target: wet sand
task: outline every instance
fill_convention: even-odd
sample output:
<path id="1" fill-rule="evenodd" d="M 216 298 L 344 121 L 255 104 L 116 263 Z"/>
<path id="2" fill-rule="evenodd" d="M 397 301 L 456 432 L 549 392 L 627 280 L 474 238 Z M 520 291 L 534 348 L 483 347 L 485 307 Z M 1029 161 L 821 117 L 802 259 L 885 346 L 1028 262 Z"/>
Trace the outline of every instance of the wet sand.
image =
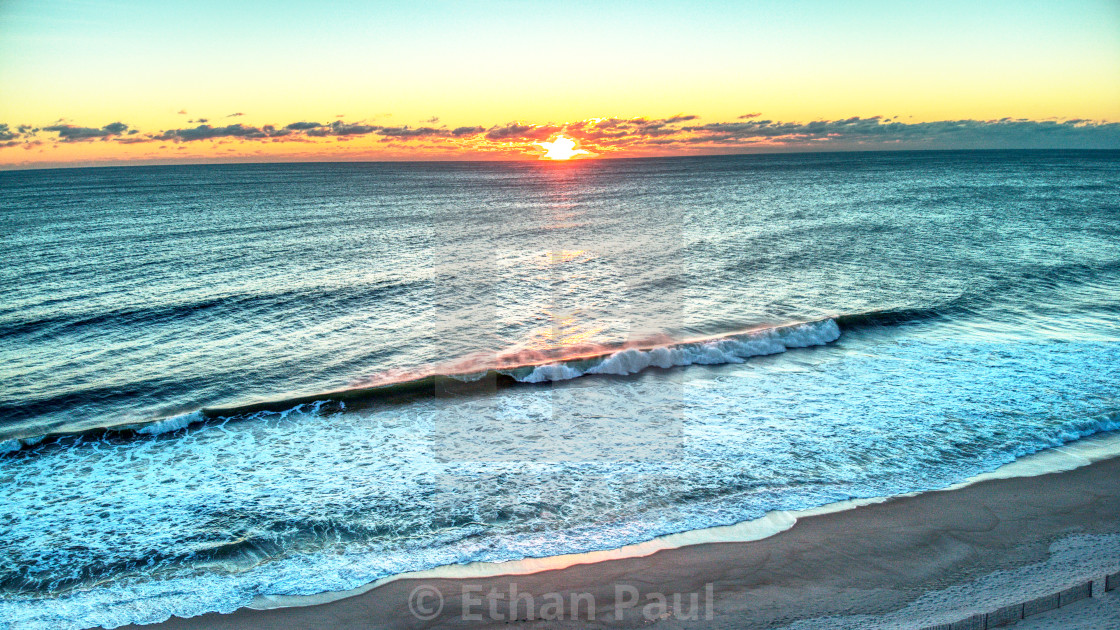
<path id="1" fill-rule="evenodd" d="M 800 627 L 869 626 L 867 615 L 888 615 L 891 626 L 917 627 L 976 612 L 977 601 L 947 601 L 938 616 L 898 614 L 923 594 L 1048 560 L 1052 544 L 1075 534 L 1104 535 L 1120 533 L 1120 458 L 1112 458 L 1068 471 L 1037 476 L 986 480 L 965 487 L 910 496 L 848 510 L 802 518 L 788 530 L 758 541 L 703 544 L 659 551 L 649 556 L 605 561 L 530 574 L 469 579 L 428 578 L 395 580 L 358 595 L 318 605 L 260 610 L 242 609 L 228 615 L 212 614 L 135 628 L 198 629 L 286 628 L 564 628 L 573 627 L 634 628 L 773 628 L 801 622 Z M 1093 548 L 1113 564 L 1120 564 L 1120 544 Z M 1006 594 L 1009 603 L 1032 591 L 1032 584 L 1018 584 L 1018 592 Z M 516 616 L 509 613 L 510 592 L 521 595 Z M 535 620 L 526 620 L 527 596 L 532 596 Z M 432 614 L 440 597 L 444 604 L 430 620 L 418 618 Z M 820 622 L 807 621 L 837 615 L 844 617 Z M 655 593 L 666 593 L 665 607 L 656 597 Z"/>

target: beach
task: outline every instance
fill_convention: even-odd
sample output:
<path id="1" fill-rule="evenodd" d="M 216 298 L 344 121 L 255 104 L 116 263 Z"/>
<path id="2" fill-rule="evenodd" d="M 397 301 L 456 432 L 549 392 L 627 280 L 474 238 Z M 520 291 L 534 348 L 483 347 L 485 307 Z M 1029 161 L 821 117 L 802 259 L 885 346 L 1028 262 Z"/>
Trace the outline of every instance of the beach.
<path id="1" fill-rule="evenodd" d="M 1058 591 L 1072 584 L 1120 570 L 1120 458 L 1113 457 L 1071 470 L 1037 476 L 990 479 L 954 489 L 922 493 L 840 511 L 801 518 L 789 529 L 755 542 L 706 544 L 663 550 L 645 557 L 617 559 L 531 574 L 462 580 L 433 578 L 395 580 L 354 597 L 318 605 L 259 610 L 243 609 L 227 615 L 211 614 L 142 627 L 173 629 L 273 628 L 500 628 L 515 620 L 522 627 L 636 627 L 773 628 L 920 627 L 951 622 Z M 505 599 L 496 600 L 494 616 L 485 595 L 493 591 L 504 596 L 513 592 L 532 595 L 539 607 L 549 593 L 558 593 L 565 604 L 561 619 L 526 621 L 523 607 L 512 617 Z M 418 588 L 438 590 L 445 602 L 437 617 L 422 621 L 410 608 L 410 595 Z M 577 608 L 578 619 L 570 616 L 574 594 L 591 594 L 597 613 L 589 620 L 586 605 Z M 682 608 L 658 612 L 656 593 L 663 593 L 672 609 L 672 594 L 681 594 Z M 698 595 L 697 619 L 678 619 L 692 615 L 690 594 Z M 639 594 L 637 605 L 631 605 L 633 587 Z M 709 592 L 711 619 L 705 619 Z M 643 612 L 660 613 L 648 620 Z"/>

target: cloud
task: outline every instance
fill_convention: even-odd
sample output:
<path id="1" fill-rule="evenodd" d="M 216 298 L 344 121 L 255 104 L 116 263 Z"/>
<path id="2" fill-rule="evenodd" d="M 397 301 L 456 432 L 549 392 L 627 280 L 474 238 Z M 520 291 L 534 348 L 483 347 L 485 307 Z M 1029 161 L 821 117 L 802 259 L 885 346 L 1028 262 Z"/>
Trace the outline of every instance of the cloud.
<path id="1" fill-rule="evenodd" d="M 286 125 L 284 128 L 289 130 L 298 131 L 307 130 L 322 127 L 323 125 L 317 122 L 297 122 Z"/>
<path id="2" fill-rule="evenodd" d="M 381 127 L 354 123 L 347 123 L 343 121 L 335 121 L 327 125 L 323 125 L 317 128 L 309 129 L 306 132 L 307 135 L 316 137 L 365 135 L 377 131 Z"/>
<path id="3" fill-rule="evenodd" d="M 182 109 L 177 112 L 180 115 L 186 115 L 187 113 L 187 111 Z"/>
<path id="4" fill-rule="evenodd" d="M 515 122 L 504 125 L 491 127 L 486 134 L 486 139 L 500 141 L 516 141 L 545 140 L 550 136 L 562 130 L 559 126 L 549 124 L 543 125 L 522 124 Z"/>
<path id="5" fill-rule="evenodd" d="M 382 127 L 378 130 L 378 134 L 383 136 L 403 138 L 441 136 L 447 136 L 450 132 L 446 129 L 427 127 L 411 128 L 406 125 L 401 127 Z"/>
<path id="6" fill-rule="evenodd" d="M 192 128 L 168 130 L 152 137 L 153 140 L 173 140 L 179 142 L 185 142 L 223 138 L 262 138 L 267 137 L 268 133 L 261 129 L 240 124 L 234 124 L 222 127 L 212 127 L 208 125 L 202 125 Z"/>
<path id="7" fill-rule="evenodd" d="M 804 123 L 755 120 L 739 123 L 712 123 L 682 128 L 689 134 L 687 141 L 693 143 L 733 144 L 761 139 L 777 145 L 800 146 L 811 144 L 841 145 L 850 148 L 865 146 L 890 148 L 893 143 L 916 148 L 1120 148 L 1120 123 L 1091 122 L 1080 119 L 1061 121 L 1049 120 L 1039 121 L 1006 118 L 995 120 L 955 120 L 915 123 L 889 122 L 880 116 L 868 118 L 854 117 L 830 121 L 821 120 Z"/>
<path id="8" fill-rule="evenodd" d="M 432 116 L 432 117 L 426 120 L 422 121 L 422 122 L 430 124 L 434 124 L 439 122 L 439 120 L 440 120 L 438 116 Z"/>
<path id="9" fill-rule="evenodd" d="M 245 115 L 245 113 L 241 112 L 236 112 L 226 116 L 227 118 L 230 117 L 240 117 Z"/>
<path id="10" fill-rule="evenodd" d="M 267 137 L 272 138 L 285 137 L 290 135 L 294 132 L 289 129 L 278 129 L 273 125 L 265 125 L 260 129 Z"/>
<path id="11" fill-rule="evenodd" d="M 504 126 L 496 126 L 490 129 L 486 135 L 487 139 L 494 140 L 518 139 L 524 138 L 526 133 L 534 129 L 534 125 L 522 125 L 515 123 L 510 123 Z"/>
<path id="12" fill-rule="evenodd" d="M 761 112 L 757 112 L 751 113 L 741 115 L 736 118 L 741 120 L 746 119 L 756 118 L 761 116 Z"/>
<path id="13" fill-rule="evenodd" d="M 12 141 L 20 137 L 21 133 L 14 132 L 9 129 L 9 125 L 4 123 L 0 123 L 0 142 Z M 20 130 L 22 131 L 23 127 L 21 125 Z"/>
<path id="14" fill-rule="evenodd" d="M 653 138 L 673 136 L 683 133 L 679 123 L 698 119 L 695 115 L 682 115 L 659 119 L 650 119 L 643 117 L 625 119 L 621 118 L 589 119 L 566 125 L 567 130 L 578 133 L 581 140 L 593 143 L 601 150 L 607 150 L 629 146 L 649 141 Z"/>
<path id="15" fill-rule="evenodd" d="M 454 129 L 450 132 L 453 136 L 458 137 L 469 135 L 476 135 L 485 131 L 485 128 L 481 126 L 462 126 Z"/>
<path id="16" fill-rule="evenodd" d="M 128 125 L 120 122 L 114 122 L 99 128 L 82 127 L 65 124 L 59 124 L 43 127 L 43 131 L 58 133 L 61 142 L 78 142 L 106 138 L 120 135 L 129 129 Z"/>

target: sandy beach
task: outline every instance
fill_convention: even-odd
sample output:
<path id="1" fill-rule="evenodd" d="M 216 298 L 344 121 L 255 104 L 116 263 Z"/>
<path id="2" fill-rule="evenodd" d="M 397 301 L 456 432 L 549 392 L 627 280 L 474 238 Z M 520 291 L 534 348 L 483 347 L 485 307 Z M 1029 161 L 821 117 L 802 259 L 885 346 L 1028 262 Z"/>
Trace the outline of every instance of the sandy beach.
<path id="1" fill-rule="evenodd" d="M 476 628 L 517 626 L 540 628 L 591 627 L 617 628 L 656 627 L 755 628 L 917 627 L 948 622 L 1064 588 L 1067 583 L 1120 569 L 1120 458 L 1111 458 L 1072 470 L 1036 476 L 986 480 L 961 488 L 927 493 L 798 520 L 791 529 L 754 542 L 705 544 L 665 550 L 643 557 L 619 559 L 530 574 L 464 580 L 431 578 L 395 580 L 362 594 L 319 605 L 257 610 L 243 609 L 229 615 L 211 614 L 189 619 L 172 619 L 156 627 L 169 629 L 298 628 Z M 510 593 L 518 600 L 517 614 L 510 614 Z M 526 620 L 530 596 L 535 619 Z"/>

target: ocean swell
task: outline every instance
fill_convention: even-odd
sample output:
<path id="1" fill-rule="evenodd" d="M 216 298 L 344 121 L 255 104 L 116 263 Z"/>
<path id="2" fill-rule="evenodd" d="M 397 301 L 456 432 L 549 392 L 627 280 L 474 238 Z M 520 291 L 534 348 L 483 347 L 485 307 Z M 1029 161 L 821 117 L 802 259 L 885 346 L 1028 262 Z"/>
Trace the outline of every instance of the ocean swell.
<path id="1" fill-rule="evenodd" d="M 517 372 L 510 373 L 519 382 L 533 383 L 566 380 L 590 374 L 611 375 L 632 375 L 650 367 L 667 368 L 694 365 L 713 365 L 739 363 L 750 357 L 781 353 L 790 348 L 800 348 L 828 344 L 840 337 L 840 328 L 832 318 L 819 321 L 753 331 L 714 339 L 677 344 L 647 349 L 631 348 L 614 353 L 585 369 L 567 363 L 552 363 L 534 367 L 527 375 L 519 376 Z"/>

